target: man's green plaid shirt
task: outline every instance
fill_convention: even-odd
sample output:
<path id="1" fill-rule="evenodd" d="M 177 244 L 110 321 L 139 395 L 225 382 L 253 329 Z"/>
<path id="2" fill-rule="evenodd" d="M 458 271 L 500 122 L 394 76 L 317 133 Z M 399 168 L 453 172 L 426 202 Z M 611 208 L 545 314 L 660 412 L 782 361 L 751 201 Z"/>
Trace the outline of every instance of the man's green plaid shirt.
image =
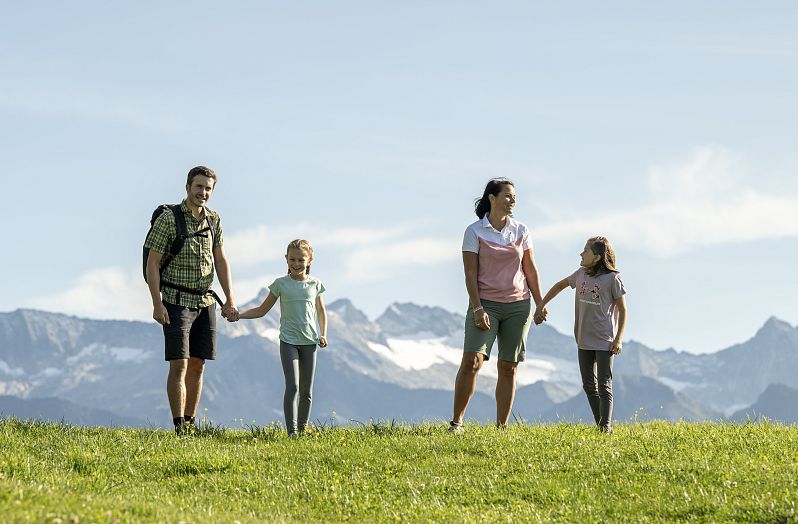
<path id="1" fill-rule="evenodd" d="M 208 226 L 207 216 L 213 216 L 216 220 L 216 227 L 213 235 L 206 233 L 205 237 L 188 237 L 181 251 L 171 262 L 162 275 L 162 281 L 168 282 L 192 289 L 201 290 L 209 289 L 214 279 L 213 249 L 222 245 L 223 241 L 221 222 L 218 214 L 205 207 L 203 216 L 199 220 L 194 218 L 184 200 L 180 206 L 185 216 L 187 232 L 191 233 Z M 145 247 L 162 254 L 167 254 L 177 234 L 174 214 L 168 211 L 161 214 L 154 224 L 152 230 L 145 243 Z M 162 296 L 165 301 L 175 305 L 194 308 L 206 307 L 214 303 L 214 298 L 209 295 L 202 296 L 185 293 L 166 287 L 162 287 Z"/>

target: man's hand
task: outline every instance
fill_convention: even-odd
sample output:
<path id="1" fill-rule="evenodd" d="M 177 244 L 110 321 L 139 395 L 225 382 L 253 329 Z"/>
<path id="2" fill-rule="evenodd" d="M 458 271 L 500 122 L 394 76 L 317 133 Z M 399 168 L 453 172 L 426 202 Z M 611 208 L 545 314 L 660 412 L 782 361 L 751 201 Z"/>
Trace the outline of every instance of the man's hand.
<path id="1" fill-rule="evenodd" d="M 234 302 L 228 301 L 222 307 L 222 311 L 221 313 L 224 318 L 230 320 L 231 314 L 235 320 L 230 321 L 238 321 L 238 311 L 236 306 Z"/>
<path id="2" fill-rule="evenodd" d="M 170 323 L 168 312 L 164 304 L 159 303 L 154 306 L 153 311 L 153 319 L 161 325 L 165 325 Z"/>
<path id="3" fill-rule="evenodd" d="M 319 342 L 319 346 L 322 348 L 326 348 L 328 344 L 326 336 L 320 336 Z"/>
<path id="4" fill-rule="evenodd" d="M 233 309 L 228 314 L 226 318 L 229 322 L 236 322 L 240 320 L 240 311 Z"/>
<path id="5" fill-rule="evenodd" d="M 612 344 L 610 349 L 610 353 L 613 355 L 618 355 L 621 353 L 622 349 L 622 345 L 621 341 L 617 340 L 614 340 Z"/>

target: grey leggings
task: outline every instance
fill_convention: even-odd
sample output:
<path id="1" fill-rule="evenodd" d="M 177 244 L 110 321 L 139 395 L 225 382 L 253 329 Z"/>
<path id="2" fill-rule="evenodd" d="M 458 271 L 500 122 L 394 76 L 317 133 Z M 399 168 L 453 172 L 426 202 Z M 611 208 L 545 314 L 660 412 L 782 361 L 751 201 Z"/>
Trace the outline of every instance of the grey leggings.
<path id="1" fill-rule="evenodd" d="M 294 345 L 280 341 L 280 356 L 285 379 L 285 389 L 283 405 L 284 409 L 286 428 L 289 434 L 304 430 L 310 415 L 312 400 L 312 391 L 316 359 L 316 345 Z M 297 393 L 299 393 L 298 412 L 297 411 Z"/>
<path id="2" fill-rule="evenodd" d="M 584 390 L 596 423 L 599 427 L 606 428 L 611 427 L 613 406 L 612 379 L 612 365 L 614 356 L 608 351 L 586 350 L 578 349 L 579 366 Z"/>

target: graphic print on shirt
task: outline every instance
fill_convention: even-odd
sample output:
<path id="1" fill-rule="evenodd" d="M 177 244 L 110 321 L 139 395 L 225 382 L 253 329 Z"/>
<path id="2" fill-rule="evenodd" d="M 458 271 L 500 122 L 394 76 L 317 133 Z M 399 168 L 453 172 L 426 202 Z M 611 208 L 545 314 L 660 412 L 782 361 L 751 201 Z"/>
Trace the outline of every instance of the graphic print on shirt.
<path id="1" fill-rule="evenodd" d="M 579 296 L 584 297 L 589 291 L 593 299 L 592 301 L 585 298 L 579 298 L 579 301 L 588 304 L 597 305 L 601 305 L 600 301 L 598 301 L 600 296 L 600 287 L 598 284 L 594 284 L 592 288 L 589 289 L 586 281 L 582 281 L 579 288 Z"/>

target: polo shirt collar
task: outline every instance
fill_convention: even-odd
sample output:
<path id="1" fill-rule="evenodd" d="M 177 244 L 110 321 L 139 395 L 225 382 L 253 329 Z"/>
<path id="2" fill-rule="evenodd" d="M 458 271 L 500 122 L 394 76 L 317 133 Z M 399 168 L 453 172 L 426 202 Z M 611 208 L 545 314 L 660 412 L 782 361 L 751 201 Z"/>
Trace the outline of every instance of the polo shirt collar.
<path id="1" fill-rule="evenodd" d="M 489 212 L 483 216 L 482 221 L 482 227 L 487 228 L 497 231 L 492 225 L 489 220 Z M 497 232 L 500 233 L 509 226 L 511 226 L 513 222 L 512 216 L 508 216 L 507 221 L 503 229 Z"/>

